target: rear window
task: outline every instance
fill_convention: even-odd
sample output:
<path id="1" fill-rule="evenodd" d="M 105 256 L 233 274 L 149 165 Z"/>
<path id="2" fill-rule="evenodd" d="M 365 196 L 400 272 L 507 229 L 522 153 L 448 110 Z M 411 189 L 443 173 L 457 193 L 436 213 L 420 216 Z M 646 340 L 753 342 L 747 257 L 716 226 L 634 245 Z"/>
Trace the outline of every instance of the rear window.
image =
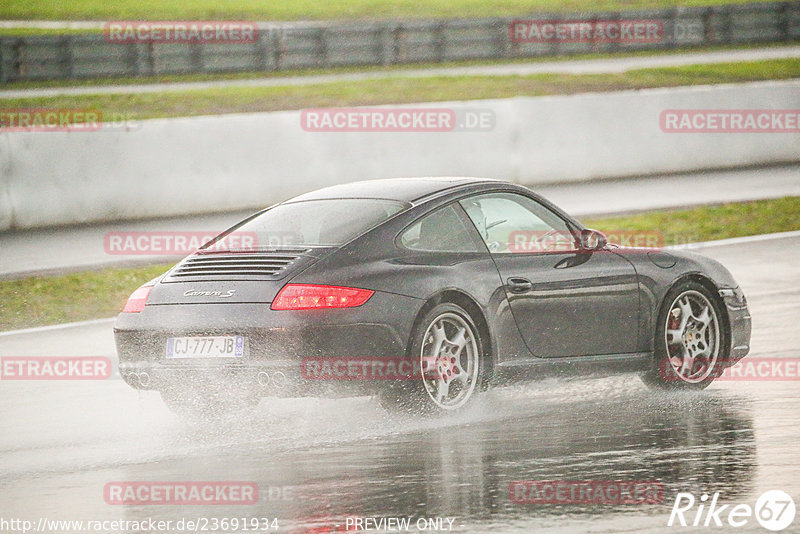
<path id="1" fill-rule="evenodd" d="M 370 199 L 325 199 L 284 204 L 278 205 L 235 229 L 237 233 L 255 237 L 257 248 L 302 245 L 340 245 L 345 243 L 371 228 L 386 220 L 406 207 L 403 203 L 388 200 Z"/>

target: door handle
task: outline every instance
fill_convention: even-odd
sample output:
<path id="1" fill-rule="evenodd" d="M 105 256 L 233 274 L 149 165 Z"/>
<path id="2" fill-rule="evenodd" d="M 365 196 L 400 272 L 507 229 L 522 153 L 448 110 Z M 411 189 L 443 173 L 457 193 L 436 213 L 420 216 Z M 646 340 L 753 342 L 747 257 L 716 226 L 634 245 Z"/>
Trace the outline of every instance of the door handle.
<path id="1" fill-rule="evenodd" d="M 528 291 L 532 289 L 532 282 L 526 278 L 518 277 L 512 277 L 507 279 L 507 283 L 508 289 L 513 293 L 523 293 Z"/>

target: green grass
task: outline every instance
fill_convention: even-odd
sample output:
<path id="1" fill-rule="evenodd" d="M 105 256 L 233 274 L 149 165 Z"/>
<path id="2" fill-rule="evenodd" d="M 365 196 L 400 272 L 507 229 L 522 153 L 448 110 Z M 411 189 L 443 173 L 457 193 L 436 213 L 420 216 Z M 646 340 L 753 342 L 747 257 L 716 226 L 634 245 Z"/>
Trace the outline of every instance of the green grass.
<path id="1" fill-rule="evenodd" d="M 800 59 L 788 59 L 634 70 L 626 73 L 581 75 L 557 74 L 541 74 L 526 76 L 462 76 L 456 77 L 390 78 L 353 82 L 336 82 L 305 86 L 255 87 L 230 87 L 157 93 L 104 94 L 29 98 L 3 99 L 3 108 L 93 109 L 101 111 L 104 117 L 126 117 L 137 119 L 245 112 L 260 112 L 321 107 L 334 107 L 444 101 L 451 101 L 579 93 L 752 81 L 800 78 Z"/>
<path id="2" fill-rule="evenodd" d="M 43 0 L 7 0 L 0 5 L 0 19 L 101 20 L 289 20 L 370 19 L 449 17 L 462 18 L 508 16 L 519 16 L 539 12 L 562 12 L 595 11 L 749 3 L 753 0 L 566 0 L 557 2 L 553 0 L 500 0 L 493 2 L 482 0 L 390 0 L 244 0 L 230 1 L 208 0 L 77 0 L 65 1 Z"/>
<path id="3" fill-rule="evenodd" d="M 10 28 L 0 28 L 0 37 L 29 37 L 59 35 L 85 35 L 102 34 L 103 27 L 93 28 L 51 28 L 29 27 L 12 27 Z"/>
<path id="4" fill-rule="evenodd" d="M 586 226 L 603 231 L 648 232 L 659 232 L 665 246 L 795 230 L 800 230 L 800 197 L 786 197 L 779 199 L 725 204 L 692 209 L 660 211 L 627 216 L 586 219 L 582 221 Z"/>
<path id="5" fill-rule="evenodd" d="M 129 294 L 140 285 L 167 270 L 169 264 L 135 268 L 114 268 L 50 277 L 37 277 L 0 281 L 0 329 L 6 330 L 113 316 L 121 310 Z M 622 230 L 632 232 L 659 232 L 664 236 L 665 244 L 678 244 L 785 231 L 800 230 L 800 197 L 788 197 L 780 199 L 728 204 L 687 209 L 644 213 L 621 217 L 587 219 L 582 221 L 588 226 L 602 230 Z"/>
<path id="6" fill-rule="evenodd" d="M 6 330 L 115 316 L 119 313 L 131 292 L 142 284 L 164 272 L 172 265 L 157 265 L 137 268 L 112 268 L 51 277 L 35 277 L 0 281 L 0 330 Z"/>

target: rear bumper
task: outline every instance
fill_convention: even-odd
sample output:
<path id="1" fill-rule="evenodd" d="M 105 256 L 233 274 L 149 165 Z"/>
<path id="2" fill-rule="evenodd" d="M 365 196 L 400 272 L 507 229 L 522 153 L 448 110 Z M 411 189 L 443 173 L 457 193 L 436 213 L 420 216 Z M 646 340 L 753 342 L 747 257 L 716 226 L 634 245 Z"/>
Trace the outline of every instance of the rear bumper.
<path id="1" fill-rule="evenodd" d="M 120 373 L 127 383 L 137 389 L 164 390 L 176 384 L 191 383 L 201 387 L 222 383 L 243 386 L 265 395 L 296 396 L 373 391 L 377 386 L 374 380 L 321 380 L 304 378 L 301 371 L 304 360 L 310 358 L 400 358 L 405 356 L 407 344 L 416 315 L 423 302 L 417 299 L 377 292 L 366 304 L 357 308 L 330 310 L 274 311 L 262 303 L 191 304 L 146 306 L 142 312 L 119 314 L 114 329 Z M 209 336 L 213 335 L 240 335 L 245 337 L 245 355 L 239 358 L 212 358 L 166 359 L 167 338 L 181 336 Z"/>
<path id="2" fill-rule="evenodd" d="M 189 388 L 195 390 L 233 389 L 257 396 L 294 397 L 311 396 L 330 397 L 371 394 L 380 388 L 380 382 L 366 380 L 354 381 L 324 380 L 312 380 L 304 377 L 299 363 L 292 361 L 270 361 L 268 362 L 252 362 L 244 364 L 235 362 L 194 362 L 184 365 L 171 365 L 159 362 L 141 362 L 120 364 L 120 373 L 125 382 L 135 389 L 161 391 Z"/>

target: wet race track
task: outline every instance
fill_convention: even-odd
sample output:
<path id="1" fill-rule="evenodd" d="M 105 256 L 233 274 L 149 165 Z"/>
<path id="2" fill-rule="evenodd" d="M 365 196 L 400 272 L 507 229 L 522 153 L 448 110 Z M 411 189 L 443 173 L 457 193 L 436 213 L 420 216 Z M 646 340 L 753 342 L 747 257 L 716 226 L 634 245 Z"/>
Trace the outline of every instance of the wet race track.
<path id="1" fill-rule="evenodd" d="M 462 413 L 426 419 L 388 414 L 372 398 L 262 401 L 252 419 L 210 424 L 192 424 L 181 421 L 164 407 L 157 393 L 137 393 L 118 379 L 99 381 L 3 381 L 0 385 L 0 491 L 3 519 L 29 520 L 34 530 L 40 521 L 81 520 L 173 521 L 170 532 L 212 530 L 212 519 L 235 518 L 253 532 L 251 518 L 268 518 L 271 532 L 329 532 L 345 531 L 357 519 L 385 520 L 380 529 L 375 523 L 362 523 L 362 531 L 396 531 L 395 519 L 410 520 L 410 532 L 440 529 L 467 532 L 767 532 L 754 517 L 744 517 L 744 526 L 735 529 L 727 523 L 728 512 L 739 503 L 753 507 L 766 490 L 783 490 L 800 503 L 800 383 L 795 380 L 745 380 L 718 382 L 702 393 L 653 393 L 635 375 L 597 379 L 555 380 L 492 390 Z M 722 261 L 738 279 L 749 300 L 754 326 L 751 358 L 800 358 L 796 337 L 800 316 L 800 236 L 706 248 L 700 251 Z M 248 481 L 259 486 L 258 503 L 242 505 L 116 505 L 105 502 L 104 487 L 118 481 Z M 661 489 L 660 503 L 631 504 L 514 502 L 514 481 L 656 481 Z M 114 356 L 110 322 L 0 336 L 0 356 Z M 724 525 L 692 526 L 702 495 L 719 492 L 718 505 L 729 505 L 720 516 Z M 683 515 L 691 526 L 667 525 L 678 492 L 692 493 L 699 501 Z M 191 529 L 178 530 L 176 522 L 210 518 Z M 92 531 L 75 524 L 47 531 Z M 799 518 L 782 532 L 800 532 Z M 119 527 L 114 532 L 137 532 Z"/>

